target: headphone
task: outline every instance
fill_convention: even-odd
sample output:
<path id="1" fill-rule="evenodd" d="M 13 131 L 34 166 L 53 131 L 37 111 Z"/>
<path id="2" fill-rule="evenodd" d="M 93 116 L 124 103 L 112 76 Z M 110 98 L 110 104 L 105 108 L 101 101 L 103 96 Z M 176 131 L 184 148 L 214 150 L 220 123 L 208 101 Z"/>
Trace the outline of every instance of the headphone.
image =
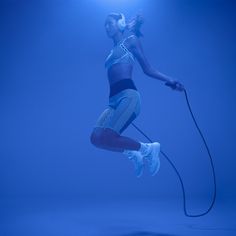
<path id="1" fill-rule="evenodd" d="M 122 31 L 124 30 L 126 26 L 126 22 L 124 14 L 120 13 L 121 17 L 122 18 L 117 21 L 118 28 Z"/>

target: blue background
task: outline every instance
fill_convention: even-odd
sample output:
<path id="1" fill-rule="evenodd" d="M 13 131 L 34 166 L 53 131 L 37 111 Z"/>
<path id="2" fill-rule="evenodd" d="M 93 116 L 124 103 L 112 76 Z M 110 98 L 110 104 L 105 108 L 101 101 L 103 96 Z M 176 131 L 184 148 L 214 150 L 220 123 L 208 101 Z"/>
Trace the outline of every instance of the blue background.
<path id="1" fill-rule="evenodd" d="M 190 102 L 197 121 L 209 146 L 215 166 L 217 181 L 217 204 L 235 204 L 236 162 L 234 151 L 236 126 L 235 91 L 236 86 L 235 77 L 236 46 L 235 15 L 236 6 L 235 1 L 162 1 L 115 1 L 96 0 L 79 1 L 71 0 L 25 1 L 6 0 L 0 2 L 0 30 L 1 59 L 0 82 L 0 130 L 1 135 L 0 152 L 0 178 L 1 184 L 0 195 L 3 202 L 16 201 L 20 199 L 58 199 L 72 198 L 79 202 L 83 200 L 90 201 L 128 199 L 165 200 L 178 199 L 177 203 L 181 212 L 182 197 L 180 184 L 172 168 L 162 155 L 161 158 L 161 169 L 153 179 L 146 169 L 141 179 L 136 179 L 132 163 L 122 154 L 96 148 L 90 142 L 90 134 L 98 117 L 108 104 L 109 87 L 104 62 L 113 45 L 112 40 L 107 37 L 104 27 L 105 17 L 110 12 L 123 12 L 128 19 L 141 11 L 146 19 L 142 29 L 144 36 L 141 40 L 145 54 L 154 68 L 182 82 L 187 90 Z M 133 78 L 142 98 L 141 112 L 134 123 L 153 140 L 160 142 L 164 151 L 175 164 L 183 179 L 189 208 L 196 201 L 202 200 L 200 211 L 205 209 L 209 206 L 213 192 L 213 178 L 209 159 L 206 150 L 190 116 L 183 93 L 172 90 L 161 82 L 145 75 L 136 61 Z M 123 135 L 145 142 L 149 141 L 130 125 Z"/>

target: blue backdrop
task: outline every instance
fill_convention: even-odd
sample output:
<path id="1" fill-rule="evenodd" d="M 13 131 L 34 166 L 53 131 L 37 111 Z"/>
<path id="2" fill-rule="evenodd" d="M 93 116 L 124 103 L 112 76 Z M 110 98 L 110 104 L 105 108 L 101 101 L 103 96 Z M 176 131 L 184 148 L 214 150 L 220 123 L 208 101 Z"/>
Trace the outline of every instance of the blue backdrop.
<path id="1" fill-rule="evenodd" d="M 108 104 L 109 85 L 104 66 L 104 61 L 114 43 L 105 34 L 104 23 L 106 15 L 110 12 L 122 12 L 129 18 L 141 10 L 146 20 L 142 28 L 144 36 L 141 40 L 146 55 L 153 67 L 183 83 L 187 90 L 194 114 L 210 148 L 217 175 L 218 201 L 233 201 L 236 196 L 234 188 L 236 176 L 235 167 L 236 161 L 234 152 L 236 111 L 235 106 L 235 52 L 235 1 L 169 1 L 159 0 L 119 2 L 93 0 L 83 1 L 70 0 L 26 1 L 5 0 L 0 2 L 1 45 L 0 106 L 1 110 L 0 123 L 1 135 L 0 152 L 1 198 L 22 197 L 68 197 L 100 199 L 129 198 L 182 198 L 180 184 L 173 170 L 162 155 L 160 171 L 153 179 L 146 170 L 142 178 L 136 179 L 132 163 L 119 153 L 98 149 L 90 143 L 90 134 L 98 117 Z M 161 143 L 163 149 L 174 163 L 183 178 L 189 203 L 195 198 L 206 200 L 205 208 L 209 204 L 213 191 L 213 181 L 210 163 L 206 150 L 190 116 L 183 93 L 172 90 L 162 82 L 146 76 L 136 61 L 133 78 L 141 95 L 142 102 L 141 113 L 134 123 L 153 139 Z M 122 134 L 147 143 L 147 140 L 131 126 Z"/>

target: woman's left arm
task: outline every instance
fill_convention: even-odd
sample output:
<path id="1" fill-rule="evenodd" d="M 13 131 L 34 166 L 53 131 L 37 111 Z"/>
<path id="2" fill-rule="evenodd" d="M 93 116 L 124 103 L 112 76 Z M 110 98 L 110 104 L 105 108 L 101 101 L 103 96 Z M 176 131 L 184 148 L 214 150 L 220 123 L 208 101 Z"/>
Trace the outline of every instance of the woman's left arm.
<path id="1" fill-rule="evenodd" d="M 166 82 L 166 85 L 172 87 L 173 89 L 177 88 L 177 83 L 180 85 L 179 88 L 182 86 L 183 89 L 183 86 L 178 82 L 163 74 L 158 71 L 151 66 L 145 55 L 140 41 L 137 37 L 133 35 L 133 37 L 130 37 L 129 44 L 129 49 L 132 54 L 136 57 L 144 73 L 150 77 Z"/>

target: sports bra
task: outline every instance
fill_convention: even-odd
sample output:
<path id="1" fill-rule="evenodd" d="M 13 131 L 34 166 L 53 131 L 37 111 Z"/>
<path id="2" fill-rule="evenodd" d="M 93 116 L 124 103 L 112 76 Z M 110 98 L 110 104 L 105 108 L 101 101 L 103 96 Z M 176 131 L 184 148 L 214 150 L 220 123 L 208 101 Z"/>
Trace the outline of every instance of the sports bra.
<path id="1" fill-rule="evenodd" d="M 113 64 L 120 63 L 127 63 L 132 64 L 135 62 L 135 58 L 131 52 L 125 47 L 124 42 L 127 39 L 131 37 L 132 37 L 132 35 L 121 41 L 123 42 L 119 43 L 113 48 L 108 56 L 105 61 L 105 68 L 109 69 Z"/>

